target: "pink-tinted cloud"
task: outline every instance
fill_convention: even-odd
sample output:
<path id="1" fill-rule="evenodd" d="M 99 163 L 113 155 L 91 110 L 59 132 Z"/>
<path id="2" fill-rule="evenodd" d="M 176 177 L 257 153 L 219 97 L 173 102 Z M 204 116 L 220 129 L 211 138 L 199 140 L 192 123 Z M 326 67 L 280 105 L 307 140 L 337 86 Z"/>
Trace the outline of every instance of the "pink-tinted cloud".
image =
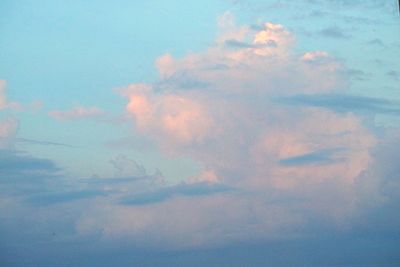
<path id="1" fill-rule="evenodd" d="M 93 118 L 98 117 L 104 114 L 104 112 L 100 109 L 96 107 L 87 107 L 79 106 L 70 110 L 62 111 L 58 110 L 54 110 L 49 112 L 49 116 L 53 117 L 55 119 L 62 121 L 76 120 L 78 119 Z"/>
<path id="2" fill-rule="evenodd" d="M 127 107 L 128 112 L 133 116 L 136 122 L 137 129 L 144 134 L 149 134 L 161 142 L 168 139 L 170 141 L 177 144 L 185 144 L 201 142 L 207 134 L 209 128 L 212 127 L 212 121 L 205 108 L 194 96 L 170 93 L 160 94 L 155 94 L 151 86 L 139 84 L 130 86 L 124 91 L 128 96 L 130 101 Z"/>
<path id="3" fill-rule="evenodd" d="M 376 143 L 375 137 L 364 127 L 360 118 L 351 113 L 338 113 L 317 107 L 297 106 L 284 106 L 272 100 L 277 97 L 299 94 L 332 93 L 344 90 L 347 84 L 340 63 L 324 51 L 309 51 L 301 53 L 295 51 L 296 37 L 282 25 L 265 23 L 258 31 L 246 26 L 236 27 L 230 14 L 226 14 L 220 21 L 221 33 L 214 46 L 202 53 L 191 53 L 179 60 L 168 54 L 161 57 L 155 62 L 160 74 L 160 80 L 152 84 L 133 84 L 120 91 L 128 101 L 126 111 L 131 117 L 135 130 L 159 146 L 162 152 L 191 158 L 203 166 L 203 170 L 196 176 L 186 178 L 188 184 L 203 182 L 210 184 L 224 184 L 236 189 L 218 194 L 193 196 L 180 195 L 147 205 L 125 205 L 116 207 L 105 203 L 100 203 L 76 225 L 80 234 L 90 234 L 102 229 L 104 238 L 131 238 L 139 243 L 184 245 L 192 246 L 258 238 L 275 239 L 303 234 L 297 230 L 311 224 L 310 218 L 317 216 L 336 225 L 345 224 L 356 210 L 359 197 L 359 178 L 368 168 L 372 159 L 369 151 Z"/>

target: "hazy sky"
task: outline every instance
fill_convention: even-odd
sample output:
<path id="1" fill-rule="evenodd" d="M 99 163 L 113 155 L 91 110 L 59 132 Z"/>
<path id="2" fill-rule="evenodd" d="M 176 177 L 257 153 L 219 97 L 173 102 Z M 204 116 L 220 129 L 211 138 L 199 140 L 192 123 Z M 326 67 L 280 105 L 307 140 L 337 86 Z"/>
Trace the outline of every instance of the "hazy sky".
<path id="1" fill-rule="evenodd" d="M 400 18 L 396 0 L 356 0 L 172 1 L 113 1 L 3 0 L 0 4 L 0 266 L 329 266 L 398 266 L 400 262 L 400 60 Z"/>

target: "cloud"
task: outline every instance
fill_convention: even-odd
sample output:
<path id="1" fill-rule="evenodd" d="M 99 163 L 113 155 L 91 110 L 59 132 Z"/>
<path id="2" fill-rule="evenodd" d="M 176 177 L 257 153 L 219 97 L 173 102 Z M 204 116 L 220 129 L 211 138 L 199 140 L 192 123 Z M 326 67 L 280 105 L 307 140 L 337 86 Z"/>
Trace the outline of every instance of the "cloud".
<path id="1" fill-rule="evenodd" d="M 13 118 L 10 118 L 0 121 L 0 149 L 9 149 L 13 147 L 19 125 L 19 121 Z"/>
<path id="2" fill-rule="evenodd" d="M 159 81 L 147 84 L 132 84 L 118 91 L 127 99 L 126 111 L 131 118 L 134 129 L 169 155 L 189 157 L 203 166 L 202 172 L 194 177 L 188 177 L 183 185 L 166 185 L 121 196 L 118 207 L 108 203 L 103 213 L 100 205 L 79 221 L 77 228 L 82 235 L 90 235 L 101 230 L 105 239 L 128 238 L 137 244 L 169 246 L 198 246 L 256 239 L 270 240 L 288 238 L 304 233 L 300 229 L 309 229 L 316 218 L 328 226 L 350 223 L 357 208 L 355 203 L 359 196 L 356 185 L 360 176 L 367 170 L 372 159 L 370 149 L 376 145 L 376 137 L 363 126 L 361 117 L 355 112 L 337 112 L 335 108 L 326 109 L 324 105 L 286 104 L 299 96 L 344 95 L 348 76 L 343 65 L 325 51 L 321 50 L 298 53 L 295 46 L 295 36 L 281 24 L 265 23 L 261 27 L 235 26 L 231 17 L 221 22 L 221 31 L 214 45 L 204 52 L 189 54 L 179 59 L 168 54 L 161 57 L 155 62 L 160 74 Z M 190 81 L 195 81 L 208 86 L 191 86 Z M 235 188 L 234 193 L 229 193 L 231 188 Z M 150 236 L 144 233 L 155 233 Z"/>
<path id="3" fill-rule="evenodd" d="M 140 165 L 135 161 L 130 159 L 123 155 L 119 155 L 114 159 L 110 160 L 110 162 L 114 167 L 116 170 L 116 176 L 118 177 L 131 176 L 138 177 L 147 176 L 145 168 L 141 165 Z"/>
<path id="4" fill-rule="evenodd" d="M 1 123 L 0 126 L 3 146 L 0 149 L 0 184 L 2 184 L 2 189 L 0 193 L 0 199 L 10 198 L 8 201 L 19 203 L 20 199 L 25 203 L 37 206 L 43 206 L 56 205 L 89 200 L 98 197 L 104 197 L 121 194 L 127 191 L 132 192 L 146 190 L 150 187 L 162 185 L 163 178 L 162 174 L 158 171 L 152 175 L 148 175 L 143 167 L 135 162 L 121 155 L 110 161 L 116 169 L 115 178 L 100 178 L 82 179 L 67 177 L 64 169 L 53 161 L 45 158 L 39 158 L 31 155 L 27 152 L 15 149 L 14 144 L 19 142 L 55 146 L 69 146 L 65 144 L 32 140 L 20 138 L 16 138 L 18 127 L 18 121 L 13 119 L 9 119 Z"/>
<path id="5" fill-rule="evenodd" d="M 350 36 L 345 33 L 344 30 L 338 27 L 334 26 L 335 27 L 328 27 L 323 29 L 319 31 L 319 34 L 325 37 L 327 37 L 339 39 L 346 39 L 350 37 Z"/>
<path id="6" fill-rule="evenodd" d="M 303 55 L 301 59 L 305 62 L 312 63 L 316 63 L 321 62 L 319 63 L 324 63 L 324 61 L 329 59 L 330 57 L 328 53 L 324 51 L 314 51 L 312 52 L 308 52 Z"/>
<path id="7" fill-rule="evenodd" d="M 73 201 L 85 199 L 92 198 L 100 196 L 107 196 L 106 192 L 99 190 L 98 191 L 94 190 L 81 190 L 77 191 L 57 192 L 46 193 L 35 195 L 29 197 L 24 200 L 30 204 L 44 206 L 42 205 L 47 205 L 60 204 Z"/>
<path id="8" fill-rule="evenodd" d="M 34 101 L 27 105 L 22 105 L 21 103 L 17 102 L 12 102 L 8 101 L 7 94 L 7 81 L 5 80 L 1 80 L 0 78 L 0 110 L 7 110 L 5 109 L 16 111 L 36 111 L 42 108 L 43 104 L 41 101 Z"/>
<path id="9" fill-rule="evenodd" d="M 27 144 L 39 145 L 50 146 L 58 146 L 74 148 L 76 147 L 68 144 L 67 144 L 55 142 L 46 141 L 29 139 L 25 138 L 17 138 L 14 140 L 18 143 Z"/>
<path id="10" fill-rule="evenodd" d="M 53 251 L 69 256 L 65 264 L 82 265 L 89 261 L 107 266 L 116 251 L 136 265 L 138 248 L 169 250 L 169 258 L 181 248 L 190 255 L 198 255 L 199 251 L 190 248 L 225 246 L 219 253 L 230 251 L 232 258 L 239 261 L 251 255 L 255 265 L 265 265 L 265 253 L 276 258 L 277 265 L 285 265 L 287 257 L 294 264 L 304 261 L 317 266 L 330 264 L 347 265 L 355 250 L 358 255 L 368 252 L 361 265 L 373 259 L 397 255 L 399 217 L 396 212 L 399 205 L 398 182 L 399 134 L 394 134 L 388 142 L 386 133 L 376 135 L 363 125 L 365 113 L 398 115 L 399 107 L 396 102 L 385 99 L 346 95 L 350 71 L 327 52 L 320 49 L 298 53 L 296 37 L 283 25 L 267 23 L 256 26 L 236 26 L 230 13 L 220 20 L 221 31 L 213 46 L 206 50 L 177 58 L 169 54 L 161 56 L 156 62 L 160 79 L 148 84 L 132 84 L 120 90 L 126 101 L 127 123 L 131 124 L 135 135 L 139 134 L 169 156 L 190 158 L 203 168 L 197 175 L 176 178 L 186 181 L 179 184 L 166 180 L 159 171 L 149 174 L 141 163 L 125 155 L 112 156 L 109 162 L 115 169 L 114 177 L 66 177 L 63 169 L 51 160 L 32 156 L 25 152 L 12 150 L 15 142 L 57 146 L 65 144 L 16 138 L 17 121 L 12 119 L 0 122 L 1 149 L 0 156 L 0 179 L 2 186 L 0 198 L 0 222 L 5 250 L 12 251 L 10 258 L 23 254 L 15 251 L 29 251 L 31 257 L 22 257 L 32 262 L 49 261 L 51 266 L 61 257 L 51 256 Z M 54 112 L 56 119 L 69 120 L 102 115 L 95 109 L 83 108 Z M 260 252 L 252 254 L 255 248 L 247 243 L 266 245 Z M 226 254 L 215 256 L 222 265 L 226 262 Z M 379 242 L 379 249 L 364 240 Z M 196 259 L 196 265 L 209 265 Z M 353 71 L 353 75 L 364 76 L 361 72 Z M 147 253 L 142 263 L 150 260 Z"/>
<path id="11" fill-rule="evenodd" d="M 212 122 L 208 115 L 206 110 L 199 104 L 188 97 L 180 96 L 173 94 L 163 95 L 159 96 L 152 93 L 152 89 L 144 85 L 133 85 L 126 89 L 130 99 L 130 103 L 127 108 L 136 120 L 138 130 L 144 132 L 151 134 L 161 134 L 169 137 L 178 143 L 186 143 L 200 141 L 204 138 L 207 130 L 211 126 Z"/>
<path id="12" fill-rule="evenodd" d="M 335 20 L 339 24 L 344 22 L 347 26 L 350 22 L 356 25 L 365 24 L 370 25 L 382 22 L 382 17 L 376 15 L 380 14 L 384 14 L 386 18 L 388 14 L 396 16 L 398 13 L 398 5 L 396 1 L 374 0 L 359 1 L 333 0 L 288 0 L 270 1 L 248 0 L 240 0 L 230 1 L 228 0 L 227 2 L 233 3 L 235 8 L 241 12 L 250 12 L 259 16 L 263 17 L 267 14 L 280 12 L 297 20 L 327 18 Z"/>
<path id="13" fill-rule="evenodd" d="M 246 43 L 247 42 L 242 42 L 232 39 L 230 39 L 225 41 L 225 45 L 228 47 L 237 48 L 251 48 L 255 47 L 255 45 Z M 272 41 L 271 44 L 273 43 Z"/>
<path id="14" fill-rule="evenodd" d="M 16 181 L 30 179 L 35 179 L 35 177 L 41 178 L 50 177 L 55 174 L 60 170 L 55 164 L 55 163 L 49 160 L 33 157 L 26 153 L 21 151 L 9 150 L 0 150 L 0 168 L 1 172 L 0 179 L 2 181 Z"/>
<path id="15" fill-rule="evenodd" d="M 79 106 L 67 111 L 63 111 L 55 110 L 49 112 L 49 116 L 57 120 L 63 121 L 67 121 L 80 119 L 95 118 L 100 116 L 104 114 L 104 112 L 100 109 L 96 107 L 85 107 Z"/>
<path id="16" fill-rule="evenodd" d="M 52 219 L 56 226 L 67 216 L 65 229 L 61 232 L 70 239 L 102 241 L 106 244 L 124 243 L 139 247 L 181 248 L 218 246 L 230 243 L 251 242 L 269 242 L 311 238 L 327 229 L 356 229 L 361 215 L 368 207 L 368 195 L 378 206 L 388 195 L 381 192 L 380 173 L 374 163 L 378 155 L 371 153 L 380 141 L 363 123 L 362 112 L 398 114 L 397 104 L 386 100 L 345 95 L 348 82 L 344 66 L 327 52 L 320 49 L 300 53 L 296 47 L 296 37 L 283 25 L 267 22 L 258 27 L 236 26 L 231 15 L 227 14 L 220 20 L 220 33 L 213 46 L 203 52 L 191 53 L 178 59 L 167 53 L 155 61 L 160 78 L 152 83 L 131 84 L 118 91 L 126 98 L 126 114 L 134 132 L 141 135 L 169 156 L 177 156 L 191 159 L 203 167 L 199 174 L 188 177 L 177 177 L 185 181 L 179 184 L 166 180 L 158 170 L 151 176 L 140 163 L 124 155 L 115 156 L 109 161 L 115 169 L 115 177 L 80 179 L 65 179 L 54 162 L 16 151 L 3 152 L 4 181 L 9 185 L 24 176 L 30 183 L 21 184 L 17 196 L 2 195 L 8 202 L 23 210 L 27 204 L 34 205 L 40 214 L 39 218 Z M 49 114 L 59 120 L 69 120 L 99 116 L 103 113 L 96 108 L 79 107 L 68 111 L 54 111 Z M 14 137 L 12 125 L 4 124 L 4 136 Z M 60 210 L 60 205 L 69 207 Z"/>
<path id="17" fill-rule="evenodd" d="M 48 159 L 34 157 L 23 151 L 7 150 L 0 150 L 0 183 L 3 187 L 1 198 L 5 195 L 18 196 L 27 204 L 38 206 L 44 206 L 66 204 L 70 204 L 75 201 L 76 202 L 90 200 L 99 197 L 127 197 L 127 193 L 139 192 L 160 187 L 163 183 L 159 183 L 163 178 L 159 172 L 152 175 L 147 175 L 145 170 L 140 174 L 129 173 L 132 176 L 118 176 L 111 178 L 101 178 L 95 177 L 87 179 L 77 178 L 72 179 L 66 176 L 64 170 L 54 162 Z M 14 187 L 15 183 L 17 183 L 18 187 Z M 129 169 L 131 162 L 128 162 Z M 127 175 L 127 172 L 122 173 Z"/>
<path id="18" fill-rule="evenodd" d="M 0 109 L 4 109 L 7 105 L 7 101 L 5 92 L 6 86 L 6 81 L 4 80 L 0 80 Z"/>
<path id="19" fill-rule="evenodd" d="M 25 152 L 12 150 L 0 150 L 0 210 L 3 215 L 1 219 L 2 223 L 0 225 L 1 230 L 8 229 L 13 233 L 23 231 L 18 224 L 12 222 L 28 221 L 30 225 L 34 224 L 34 220 L 38 218 L 37 210 L 34 211 L 29 207 L 31 203 L 27 202 L 29 198 L 43 194 L 48 194 L 53 191 L 58 190 L 60 185 L 63 185 L 63 170 L 52 161 L 48 159 L 34 157 Z M 48 214 L 43 217 L 52 220 L 52 216 Z M 15 243 L 15 238 L 9 241 Z M 47 224 L 48 222 L 43 222 L 43 225 Z M 11 222 L 13 225 L 6 225 Z M 32 229 L 31 226 L 25 229 Z M 31 235 L 28 231 L 26 234 Z"/>
<path id="20" fill-rule="evenodd" d="M 4 121 L 0 122 L 0 183 L 3 187 L 0 193 L 0 199 L 2 194 L 11 195 L 16 194 L 18 195 L 24 192 L 33 192 L 39 190 L 49 180 L 60 177 L 61 169 L 52 161 L 47 159 L 35 157 L 24 151 L 18 150 L 15 149 L 15 143 L 18 142 L 17 133 L 19 126 L 19 121 L 13 118 L 9 118 Z"/>
<path id="21" fill-rule="evenodd" d="M 14 109 L 18 110 L 22 108 L 20 104 L 16 102 L 8 102 L 6 92 L 7 82 L 4 80 L 0 80 L 0 110 L 5 109 Z"/>
<path id="22" fill-rule="evenodd" d="M 393 70 L 389 71 L 386 73 L 387 76 L 395 80 L 400 80 L 400 72 Z"/>
<path id="23" fill-rule="evenodd" d="M 349 76 L 349 78 L 354 80 L 363 81 L 370 80 L 369 74 L 361 70 L 352 68 L 350 68 L 344 71 L 344 73 Z"/>
<path id="24" fill-rule="evenodd" d="M 314 0 L 310 2 L 318 3 L 327 2 L 331 3 L 335 5 L 340 5 L 346 7 L 358 7 L 361 5 L 365 7 L 374 8 L 392 7 L 394 5 L 394 1 L 390 2 L 391 1 L 379 0 L 366 0 L 368 1 L 357 0 L 353 1 L 339 0 L 330 1 L 326 0 L 318 0 L 314 1 Z"/>
<path id="25" fill-rule="evenodd" d="M 376 46 L 381 47 L 386 47 L 386 46 L 381 39 L 377 38 L 374 38 L 367 42 L 367 44 Z"/>
<path id="26" fill-rule="evenodd" d="M 334 157 L 335 151 L 336 150 L 319 150 L 321 151 L 316 151 L 297 156 L 282 159 L 279 161 L 281 165 L 286 166 L 291 166 L 312 165 L 316 164 L 318 165 L 322 165 L 336 163 L 339 161 L 343 161 L 346 160 L 342 158 L 338 158 Z"/>
<path id="27" fill-rule="evenodd" d="M 141 193 L 137 195 L 124 197 L 120 202 L 120 204 L 127 205 L 141 205 L 152 204 L 165 201 L 174 197 L 181 196 L 189 197 L 198 196 L 210 195 L 211 194 L 234 191 L 233 189 L 227 186 L 220 184 L 213 184 L 203 182 L 199 183 L 195 183 L 189 184 L 184 183 L 169 187 L 165 187 L 153 192 L 149 192 Z"/>
<path id="28" fill-rule="evenodd" d="M 138 176 L 140 177 L 133 176 L 130 176 L 126 177 L 121 177 L 105 178 L 101 178 L 95 177 L 87 179 L 84 179 L 80 182 L 82 182 L 89 185 L 89 186 L 96 185 L 107 185 L 107 186 L 115 184 L 123 184 L 132 183 L 136 182 L 140 180 L 148 179 L 148 176 Z"/>
<path id="29" fill-rule="evenodd" d="M 330 109 L 339 112 L 351 112 L 364 114 L 373 113 L 371 114 L 380 113 L 395 115 L 400 114 L 400 103 L 386 99 L 352 95 L 338 94 L 316 94 L 312 95 L 300 94 L 302 95 L 297 95 L 286 97 L 277 98 L 276 101 L 280 103 L 292 105 L 320 107 Z"/>
<path id="30" fill-rule="evenodd" d="M 17 152 L 12 153 L 2 152 L 1 155 L 2 160 L 0 164 L 0 168 L 2 169 L 3 173 L 9 174 L 15 172 L 26 172 L 24 171 L 32 172 L 46 170 L 58 170 L 50 161 L 37 159 L 32 157 L 20 155 L 22 154 Z"/>

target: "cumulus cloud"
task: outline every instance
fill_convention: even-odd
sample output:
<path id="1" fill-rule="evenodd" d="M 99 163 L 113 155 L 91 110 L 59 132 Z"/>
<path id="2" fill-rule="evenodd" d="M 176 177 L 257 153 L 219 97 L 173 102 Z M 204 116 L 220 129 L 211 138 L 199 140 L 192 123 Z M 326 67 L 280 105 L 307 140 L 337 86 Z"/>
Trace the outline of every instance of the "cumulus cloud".
<path id="1" fill-rule="evenodd" d="M 377 144 L 377 139 L 362 123 L 362 118 L 350 109 L 345 113 L 324 107 L 329 104 L 288 105 L 275 99 L 298 99 L 300 94 L 313 99 L 321 95 L 332 95 L 335 103 L 335 96 L 343 94 L 347 84 L 342 65 L 324 50 L 296 53 L 296 37 L 282 25 L 267 22 L 260 27 L 235 26 L 231 16 L 226 13 L 219 23 L 221 32 L 213 47 L 202 53 L 192 53 L 178 59 L 167 53 L 155 61 L 161 78 L 152 84 L 132 84 L 119 91 L 127 100 L 126 112 L 131 116 L 135 130 L 159 146 L 162 151 L 171 155 L 190 157 L 203 166 L 203 171 L 196 176 L 187 178 L 184 184 L 128 194 L 120 199 L 119 205 L 101 203 L 79 221 L 77 228 L 82 235 L 90 235 L 101 230 L 103 239 L 128 238 L 137 244 L 185 246 L 207 245 L 242 240 L 289 238 L 304 234 L 303 230 L 313 226 L 313 218 L 338 226 L 349 223 L 357 210 L 361 184 L 369 182 L 360 178 L 369 167 L 373 159 L 370 150 Z M 366 105 L 387 105 L 370 100 Z M 141 168 L 135 165 L 136 172 Z"/>
<path id="2" fill-rule="evenodd" d="M 224 180 L 234 180 L 229 173 L 235 176 L 245 176 L 236 180 L 246 184 L 251 180 L 267 184 L 274 175 L 268 171 L 283 158 L 294 157 L 324 149 L 348 148 L 347 152 L 341 152 L 348 161 L 353 159 L 345 154 L 360 150 L 356 147 L 348 149 L 351 145 L 346 139 L 356 135 L 365 136 L 364 151 L 362 157 L 367 157 L 367 149 L 373 143 L 372 138 L 362 126 L 358 118 L 350 114 L 343 115 L 309 108 L 287 109 L 270 101 L 274 97 L 291 95 L 297 93 L 338 92 L 345 82 L 340 74 L 340 64 L 323 51 L 312 51 L 301 54 L 295 54 L 293 48 L 295 37 L 281 25 L 265 23 L 264 28 L 257 31 L 249 28 L 238 27 L 238 41 L 252 43 L 258 46 L 239 46 L 234 49 L 226 49 L 223 40 L 226 34 L 230 39 L 233 31 L 232 27 L 218 39 L 216 46 L 201 54 L 192 54 L 181 59 L 173 59 L 171 55 L 163 56 L 158 63 L 168 57 L 168 64 L 157 64 L 162 78 L 157 84 L 134 84 L 126 88 L 124 93 L 129 99 L 127 110 L 134 118 L 137 129 L 158 143 L 166 151 L 186 155 L 198 160 Z M 183 87 L 181 82 L 170 83 L 169 78 L 184 79 L 189 76 L 209 84 L 208 88 L 200 89 Z M 315 124 L 319 121 L 326 121 L 330 124 L 322 128 Z M 337 135 L 350 131 L 349 137 L 338 138 Z M 314 136 L 324 136 L 324 140 L 317 140 Z M 221 65 L 227 66 L 223 69 L 212 68 Z M 180 74 L 186 73 L 187 77 Z"/>
<path id="3" fill-rule="evenodd" d="M 166 137 L 175 142 L 180 143 L 200 142 L 204 138 L 212 124 L 211 120 L 203 106 L 202 106 L 190 97 L 182 96 L 174 94 L 164 95 L 159 96 L 153 93 L 151 88 L 143 85 L 133 85 L 127 88 L 130 100 L 130 102 L 127 108 L 135 118 L 138 130 L 152 135 L 156 138 L 160 137 L 162 140 Z"/>
<path id="4" fill-rule="evenodd" d="M 104 114 L 104 112 L 100 109 L 96 107 L 84 107 L 80 106 L 66 111 L 54 110 L 49 112 L 49 116 L 50 116 L 57 120 L 63 121 L 67 121 L 80 119 L 91 118 L 95 118 L 100 116 Z"/>

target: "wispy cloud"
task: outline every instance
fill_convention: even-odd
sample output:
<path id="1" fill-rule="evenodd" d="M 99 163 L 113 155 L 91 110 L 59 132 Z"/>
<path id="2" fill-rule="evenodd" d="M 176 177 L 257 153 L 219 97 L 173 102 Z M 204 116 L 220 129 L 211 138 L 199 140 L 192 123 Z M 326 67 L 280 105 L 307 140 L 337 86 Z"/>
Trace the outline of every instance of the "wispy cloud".
<path id="1" fill-rule="evenodd" d="M 16 179 L 27 179 L 25 178 L 33 175 L 38 177 L 43 176 L 54 175 L 60 170 L 55 163 L 50 160 L 32 157 L 30 155 L 20 151 L 6 150 L 0 150 L 0 166 L 1 174 L 0 178 L 8 180 L 8 181 Z"/>
<path id="2" fill-rule="evenodd" d="M 400 72 L 395 70 L 391 70 L 387 72 L 386 75 L 391 78 L 395 80 L 399 80 L 400 82 Z"/>
<path id="3" fill-rule="evenodd" d="M 377 38 L 375 38 L 367 42 L 367 44 L 380 47 L 384 47 L 386 46 L 381 39 Z"/>
<path id="4" fill-rule="evenodd" d="M 346 159 L 338 157 L 335 157 L 335 149 L 327 149 L 325 150 L 315 151 L 308 153 L 291 157 L 282 159 L 278 162 L 282 165 L 285 166 L 296 166 L 317 165 L 322 165 L 338 163 L 342 162 Z"/>
<path id="5" fill-rule="evenodd" d="M 330 27 L 328 27 L 323 29 L 319 31 L 319 34 L 325 37 L 340 39 L 346 39 L 351 37 L 350 35 L 346 34 L 346 32 L 342 29 L 338 27 L 334 26 Z"/>
<path id="6" fill-rule="evenodd" d="M 71 191 L 61 192 L 53 192 L 49 193 L 35 194 L 25 199 L 26 202 L 30 204 L 39 206 L 48 205 L 67 203 L 74 201 L 79 200 L 87 199 L 101 196 L 105 196 L 108 194 L 102 190 L 96 190 L 90 189 L 88 190 Z"/>
<path id="7" fill-rule="evenodd" d="M 76 148 L 76 147 L 71 145 L 62 143 L 47 141 L 40 140 L 36 140 L 24 138 L 16 138 L 15 141 L 19 143 L 26 144 L 40 145 L 51 146 L 60 146 L 65 147 Z"/>
<path id="8" fill-rule="evenodd" d="M 342 94 L 321 94 L 309 95 L 303 94 L 293 96 L 276 98 L 275 100 L 280 103 L 291 105 L 321 107 L 333 110 L 339 112 L 371 113 L 382 113 L 395 115 L 400 114 L 400 103 L 386 99 Z"/>
<path id="9" fill-rule="evenodd" d="M 174 197 L 184 196 L 184 197 L 207 196 L 207 195 L 234 191 L 234 189 L 228 186 L 221 184 L 211 184 L 202 182 L 200 183 L 189 184 L 185 183 L 179 184 L 175 186 L 167 187 L 162 188 L 156 191 L 137 194 L 138 195 L 124 197 L 119 203 L 125 205 L 141 205 L 152 204 L 165 201 Z"/>

